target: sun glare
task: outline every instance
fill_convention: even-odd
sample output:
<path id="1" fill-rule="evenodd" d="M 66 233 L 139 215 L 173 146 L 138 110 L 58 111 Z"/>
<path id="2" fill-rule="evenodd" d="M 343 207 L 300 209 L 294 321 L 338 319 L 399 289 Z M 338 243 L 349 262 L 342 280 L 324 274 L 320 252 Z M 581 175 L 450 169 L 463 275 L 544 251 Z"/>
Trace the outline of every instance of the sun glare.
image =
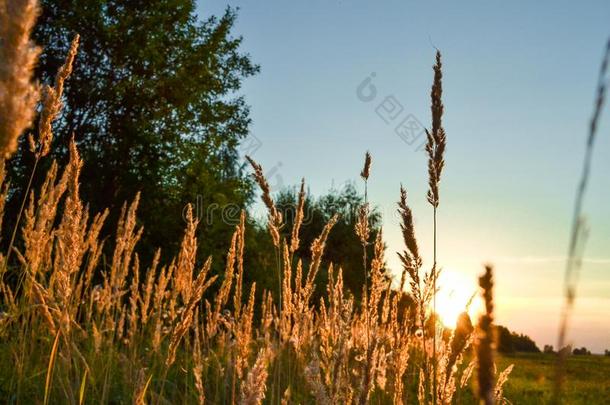
<path id="1" fill-rule="evenodd" d="M 443 325 L 448 328 L 454 328 L 459 315 L 466 310 L 466 307 L 471 300 L 468 310 L 468 312 L 474 325 L 481 307 L 481 302 L 477 294 L 478 288 L 475 279 L 471 280 L 464 274 L 456 270 L 445 268 L 439 275 L 437 285 L 440 288 L 436 298 L 436 310 Z"/>

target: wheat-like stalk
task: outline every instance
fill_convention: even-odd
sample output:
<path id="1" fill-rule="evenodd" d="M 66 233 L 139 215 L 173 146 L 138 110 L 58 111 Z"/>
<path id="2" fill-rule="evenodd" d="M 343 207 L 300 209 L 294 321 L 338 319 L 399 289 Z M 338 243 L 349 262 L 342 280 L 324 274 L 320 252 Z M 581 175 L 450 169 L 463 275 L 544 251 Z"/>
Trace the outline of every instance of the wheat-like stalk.
<path id="1" fill-rule="evenodd" d="M 65 82 L 72 72 L 74 60 L 76 56 L 80 39 L 80 37 L 77 33 L 72 42 L 68 54 L 64 63 L 59 69 L 55 78 L 55 82 L 53 87 L 46 85 L 43 88 L 42 105 L 42 110 L 40 115 L 38 141 L 38 146 L 30 135 L 30 148 L 32 152 L 36 152 L 37 158 L 46 156 L 50 151 L 51 144 L 53 136 L 52 133 L 52 123 L 57 118 L 63 107 L 62 99 Z"/>
<path id="2" fill-rule="evenodd" d="M 279 249 L 280 243 L 280 230 L 283 224 L 282 214 L 276 207 L 271 195 L 271 189 L 265 177 L 262 166 L 257 163 L 247 155 L 246 158 L 249 162 L 254 170 L 254 174 L 255 180 L 261 189 L 262 193 L 262 199 L 268 210 L 268 219 L 269 217 L 268 226 L 273 242 L 276 248 Z"/>
<path id="3" fill-rule="evenodd" d="M 437 50 L 436 59 L 436 63 L 434 66 L 434 78 L 431 93 L 431 102 L 432 126 L 430 130 L 426 129 L 427 140 L 426 149 L 429 158 L 428 163 L 429 184 L 428 201 L 436 208 L 439 204 L 439 185 L 444 164 L 444 154 L 446 147 L 446 137 L 444 129 L 442 125 L 442 119 L 444 108 L 442 101 L 442 71 L 441 54 Z"/>
<path id="4" fill-rule="evenodd" d="M 433 235 L 433 262 L 432 273 L 433 295 L 433 313 L 436 314 L 436 283 L 438 275 L 437 264 L 437 209 L 440 201 L 439 196 L 439 185 L 444 164 L 444 154 L 446 147 L 446 137 L 444 129 L 442 126 L 442 117 L 444 109 L 442 101 L 442 71 L 441 54 L 437 50 L 436 57 L 436 63 L 434 66 L 434 78 L 431 93 L 431 102 L 432 126 L 430 131 L 426 129 L 427 141 L 426 150 L 428 157 L 429 190 L 427 195 L 428 201 L 433 207 L 434 212 Z M 436 405 L 437 395 L 437 376 L 436 335 L 436 326 L 435 324 L 433 335 L 433 357 L 432 361 L 433 369 L 433 401 Z"/>
<path id="5" fill-rule="evenodd" d="M 301 227 L 303 222 L 304 216 L 304 208 L 306 196 L 305 193 L 305 181 L 306 180 L 302 179 L 299 193 L 298 198 L 297 207 L 293 224 L 293 227 L 291 232 L 290 251 L 293 255 L 299 247 L 300 243 L 299 235 Z"/>
<path id="6" fill-rule="evenodd" d="M 176 350 L 181 340 L 194 321 L 194 314 L 196 306 L 202 298 L 203 294 L 207 289 L 215 280 L 217 276 L 207 279 L 207 276 L 211 266 L 211 259 L 208 259 L 195 280 L 193 280 L 193 292 L 189 300 L 186 305 L 181 317 L 177 325 L 174 329 L 171 336 L 169 345 L 168 354 L 165 363 L 168 368 L 175 360 Z"/>

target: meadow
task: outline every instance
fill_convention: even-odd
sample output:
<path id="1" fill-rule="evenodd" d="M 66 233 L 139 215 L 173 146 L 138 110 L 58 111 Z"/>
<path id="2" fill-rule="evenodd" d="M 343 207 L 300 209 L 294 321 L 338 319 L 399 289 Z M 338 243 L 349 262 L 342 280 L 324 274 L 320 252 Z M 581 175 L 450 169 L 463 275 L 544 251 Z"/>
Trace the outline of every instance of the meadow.
<path id="1" fill-rule="evenodd" d="M 529 354 L 522 353 L 509 356 L 503 355 L 499 356 L 498 363 L 500 368 L 509 364 L 515 365 L 510 377 L 505 386 L 506 396 L 515 404 L 534 404 L 547 403 L 552 399 L 553 383 L 552 377 L 556 362 L 556 356 L 551 354 Z M 610 357 L 599 355 L 588 355 L 584 356 L 571 356 L 567 359 L 566 366 L 567 379 L 565 393 L 565 403 L 574 404 L 608 403 L 610 396 Z"/>
<path id="2" fill-rule="evenodd" d="M 213 256 L 198 262 L 197 220 L 190 205 L 185 211 L 187 221 L 177 256 L 166 258 L 158 250 L 150 264 L 141 260 L 137 248 L 145 225 L 138 220 L 139 193 L 123 205 L 112 238 L 99 237 L 109 211 L 91 212 L 80 195 L 82 160 L 76 140 L 69 142 L 69 162 L 65 166 L 51 161 L 43 185 L 30 189 L 17 217 L 8 221 L 16 225 L 7 250 L 0 257 L 0 400 L 12 404 L 88 403 L 119 404 L 232 403 L 248 404 L 271 403 L 394 403 L 446 404 L 457 403 L 512 404 L 546 403 L 602 403 L 609 393 L 610 358 L 593 356 L 532 355 L 498 356 L 495 352 L 494 266 L 483 264 L 479 280 L 480 314 L 473 320 L 465 307 L 456 324 L 447 329 L 435 316 L 437 285 L 441 264 L 436 262 L 437 234 L 443 230 L 435 215 L 442 202 L 441 181 L 444 170 L 447 137 L 443 126 L 442 61 L 440 51 L 435 57 L 430 98 L 431 124 L 427 134 L 428 184 L 427 202 L 434 215 L 434 260 L 424 264 L 406 188 L 396 190 L 405 250 L 399 253 L 403 267 L 399 278 L 386 273 L 382 229 L 373 234 L 370 224 L 371 202 L 366 192 L 354 231 L 362 246 L 362 271 L 366 274 L 360 302 L 344 286 L 343 271 L 324 259 L 326 243 L 339 217 L 331 217 L 304 259 L 296 256 L 304 213 L 305 181 L 301 185 L 292 228 L 287 230 L 262 167 L 254 159 L 247 158 L 268 214 L 266 225 L 276 261 L 263 270 L 273 275 L 278 287 L 260 292 L 255 282 L 245 288 L 244 279 L 250 270 L 245 263 L 247 211 L 243 211 L 230 239 L 226 241 L 226 265 L 221 272 L 212 271 Z M 28 38 L 36 20 L 36 0 L 0 1 L 2 71 L 0 82 L 2 151 L 0 212 L 11 189 L 6 170 L 23 134 L 37 121 L 38 135 L 27 138 L 36 163 L 45 161 L 53 145 L 53 124 L 61 113 L 64 83 L 69 80 L 80 42 L 76 35 L 52 86 L 32 82 L 32 71 L 41 50 Z M 374 172 L 374 158 L 366 152 L 360 177 L 365 187 L 383 175 Z M 311 298 L 317 286 L 327 292 L 318 302 Z M 318 274 L 327 268 L 328 280 L 319 287 Z"/>

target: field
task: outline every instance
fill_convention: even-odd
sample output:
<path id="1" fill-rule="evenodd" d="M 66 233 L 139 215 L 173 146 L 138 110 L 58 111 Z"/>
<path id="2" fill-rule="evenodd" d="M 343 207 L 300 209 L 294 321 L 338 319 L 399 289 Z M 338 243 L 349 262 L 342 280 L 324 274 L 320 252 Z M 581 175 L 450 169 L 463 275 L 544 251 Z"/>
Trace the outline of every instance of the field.
<path id="1" fill-rule="evenodd" d="M 509 355 L 497 355 L 496 362 L 499 369 L 503 369 L 510 365 L 515 364 L 510 377 L 504 385 L 505 398 L 513 404 L 537 405 L 551 403 L 556 363 L 556 356 L 548 354 L 524 353 L 516 353 Z M 567 360 L 567 380 L 564 400 L 566 404 L 610 404 L 610 357 L 599 355 L 588 355 L 586 356 L 570 356 Z M 471 392 L 464 392 L 455 399 L 457 404 L 473 404 L 477 403 Z M 472 392 L 476 389 L 475 385 L 471 384 Z"/>
<path id="2" fill-rule="evenodd" d="M 556 362 L 556 356 L 545 354 L 517 354 L 509 356 L 500 356 L 497 363 L 501 369 L 509 364 L 516 364 L 504 388 L 506 397 L 514 404 L 541 404 L 546 403 L 550 400 L 553 384 L 552 378 Z M 592 355 L 590 356 L 570 356 L 567 360 L 567 374 L 568 380 L 566 384 L 565 403 L 570 404 L 610 404 L 610 356 Z"/>

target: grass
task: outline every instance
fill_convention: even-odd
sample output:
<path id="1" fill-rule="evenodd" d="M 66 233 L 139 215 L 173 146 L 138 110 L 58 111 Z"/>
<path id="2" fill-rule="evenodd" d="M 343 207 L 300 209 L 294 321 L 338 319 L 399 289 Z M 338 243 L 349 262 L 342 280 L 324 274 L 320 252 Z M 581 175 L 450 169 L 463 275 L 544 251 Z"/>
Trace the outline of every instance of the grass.
<path id="1" fill-rule="evenodd" d="M 516 364 L 504 388 L 506 397 L 510 399 L 513 404 L 541 404 L 548 403 L 551 399 L 554 384 L 553 377 L 557 360 L 556 355 L 546 354 L 533 354 L 519 353 L 519 354 L 499 356 L 497 360 L 498 367 L 502 368 L 510 364 Z M 564 394 L 564 400 L 566 404 L 610 404 L 610 357 L 598 355 L 584 355 L 582 356 L 569 356 L 566 361 L 567 379 Z"/>
<path id="2" fill-rule="evenodd" d="M 297 206 L 297 220 L 288 236 L 280 231 L 286 224 L 275 204 L 262 167 L 249 158 L 269 213 L 267 226 L 274 246 L 275 269 L 278 279 L 278 290 L 257 292 L 255 283 L 245 289 L 243 283 L 245 238 L 247 214 L 243 212 L 229 245 L 224 272 L 211 274 L 211 257 L 201 264 L 197 260 L 197 221 L 189 205 L 184 236 L 178 256 L 166 260 L 164 265 L 140 263 L 136 248 L 143 231 L 137 220 L 138 196 L 122 210 L 113 241 L 106 241 L 99 235 L 108 211 L 90 215 L 79 193 L 81 167 L 85 164 L 73 139 L 70 145 L 70 162 L 62 169 L 53 162 L 42 187 L 31 194 L 18 227 L 24 243 L 9 246 L 18 260 L 9 261 L 8 253 L 0 259 L 1 360 L 15 363 L 14 372 L 0 373 L 0 392 L 13 403 L 48 403 L 93 401 L 103 403 L 151 403 L 198 402 L 255 404 L 297 401 L 307 403 L 450 403 L 455 394 L 466 388 L 470 373 L 461 384 L 462 353 L 471 345 L 483 347 L 486 367 L 477 367 L 487 383 L 485 396 L 502 402 L 502 391 L 494 395 L 490 330 L 472 327 L 470 318 L 445 341 L 442 327 L 433 313 L 436 279 L 436 262 L 426 271 L 419 256 L 411 212 L 403 189 L 398 208 L 402 215 L 406 249 L 401 256 L 404 265 L 400 289 L 393 288 L 392 276 L 385 270 L 385 251 L 381 229 L 372 238 L 367 197 L 355 229 L 363 248 L 363 267 L 368 280 L 363 287 L 364 300 L 359 303 L 344 289 L 342 271 L 324 260 L 326 241 L 339 217 L 333 216 L 310 247 L 311 257 L 296 257 L 305 196 L 303 183 Z M 428 137 L 430 188 L 428 199 L 436 211 L 445 140 L 442 119 L 440 57 L 437 53 L 432 96 L 433 131 Z M 61 87 L 70 70 L 77 42 L 76 38 L 56 86 L 43 101 L 39 132 L 45 136 L 32 151 L 44 151 L 52 138 L 50 125 L 59 112 Z M 314 303 L 312 297 L 321 266 L 328 266 L 327 296 Z M 411 308 L 401 308 L 408 276 L 415 305 Z M 491 268 L 486 269 L 490 282 L 480 287 L 487 303 L 492 299 Z M 373 158 L 367 153 L 362 177 L 368 182 Z M 107 260 L 101 260 L 105 242 L 110 253 Z M 206 293 L 212 284 L 220 285 L 215 294 Z M 366 257 L 366 248 L 373 245 L 373 256 Z M 492 307 L 487 308 L 490 327 Z M 6 181 L 2 164 L 0 178 Z"/>
<path id="3" fill-rule="evenodd" d="M 342 272 L 323 260 L 327 238 L 339 217 L 333 216 L 310 247 L 311 257 L 296 257 L 305 195 L 302 183 L 294 226 L 288 236 L 280 232 L 285 223 L 275 204 L 261 166 L 249 159 L 269 213 L 267 226 L 274 245 L 275 268 L 264 269 L 278 275 L 278 291 L 257 291 L 256 284 L 244 288 L 245 211 L 229 242 L 225 272 L 212 274 L 211 258 L 197 263 L 197 222 L 189 205 L 183 241 L 178 256 L 141 264 L 136 249 L 143 230 L 137 220 L 138 196 L 123 207 L 113 241 L 99 236 L 108 211 L 90 215 L 79 191 L 82 162 L 74 139 L 70 145 L 70 161 L 62 170 L 53 162 L 42 187 L 31 194 L 18 229 L 24 240 L 0 258 L 0 364 L 11 366 L 0 368 L 0 397 L 11 403 L 246 403 L 393 403 L 450 404 L 454 403 L 521 404 L 549 402 L 556 357 L 545 355 L 517 355 L 494 358 L 493 335 L 493 267 L 487 266 L 479 284 L 486 311 L 474 327 L 466 310 L 453 331 L 446 334 L 434 313 L 437 271 L 435 238 L 440 230 L 434 220 L 434 261 L 425 268 L 419 250 L 406 191 L 402 188 L 398 205 L 405 248 L 400 257 L 404 268 L 398 284 L 385 269 L 385 249 L 380 229 L 374 239 L 369 228 L 368 195 L 360 210 L 356 232 L 363 246 L 363 265 L 366 279 L 360 304 L 344 289 Z M 610 365 L 608 357 L 569 357 L 564 365 L 567 379 L 562 399 L 567 403 L 600 403 L 608 398 Z M 442 124 L 441 55 L 437 52 L 431 96 L 432 124 L 428 137 L 429 201 L 436 215 L 446 139 Z M 40 139 L 30 141 L 37 160 L 45 157 L 52 140 L 51 124 L 60 112 L 63 82 L 70 73 L 78 36 L 53 88 L 45 87 L 39 126 Z M 0 19 L 28 22 L 9 26 L 21 40 L 0 42 L 0 54 L 27 55 L 0 63 L 17 64 L 37 52 L 28 39 L 38 1 L 21 0 L 6 17 L 7 9 L 0 2 Z M 20 78 L 0 76 L 0 85 L 6 88 L 17 79 L 23 87 L 14 92 L 0 92 L 0 105 L 16 106 L 20 98 L 39 88 L 30 83 L 31 68 L 25 65 Z M 321 266 L 328 266 L 327 294 L 317 303 L 311 298 Z M 10 155 L 19 132 L 0 127 L 0 135 L 13 138 L 0 142 L 4 156 Z M 0 161 L 0 219 L 7 191 L 4 160 Z M 33 120 L 34 111 L 19 111 L 7 120 Z M 373 158 L 367 153 L 362 178 L 368 183 Z M 410 307 L 400 306 L 407 293 L 414 302 Z M 217 294 L 207 293 L 212 284 L 219 286 Z M 365 253 L 371 245 L 374 253 L 369 259 Z M 106 248 L 109 260 L 100 260 Z M 476 353 L 472 359 L 463 354 Z"/>
<path id="4" fill-rule="evenodd" d="M 553 354 L 531 353 L 517 353 L 513 354 L 497 354 L 495 363 L 500 371 L 511 365 L 515 366 L 503 388 L 505 397 L 509 399 L 510 403 L 517 405 L 534 405 L 553 404 L 554 375 L 557 364 L 557 355 Z M 567 380 L 564 389 L 563 398 L 564 404 L 577 405 L 610 404 L 610 356 L 588 355 L 577 356 L 573 355 L 566 358 Z M 471 380 L 470 391 L 463 392 L 456 402 L 458 404 L 473 404 L 477 403 L 475 398 L 476 384 Z"/>

